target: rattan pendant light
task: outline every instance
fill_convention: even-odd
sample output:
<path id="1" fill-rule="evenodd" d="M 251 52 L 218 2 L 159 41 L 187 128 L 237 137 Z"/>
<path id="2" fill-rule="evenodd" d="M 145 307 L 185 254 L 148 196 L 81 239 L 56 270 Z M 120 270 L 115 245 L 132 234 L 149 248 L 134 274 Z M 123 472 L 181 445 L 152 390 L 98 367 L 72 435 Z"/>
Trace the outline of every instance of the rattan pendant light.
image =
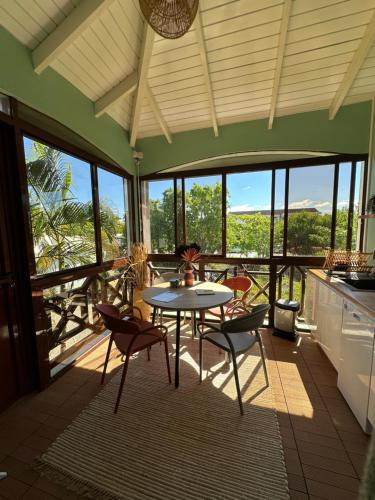
<path id="1" fill-rule="evenodd" d="M 156 33 L 165 38 L 172 39 L 182 37 L 190 28 L 196 16 L 198 7 L 199 0 L 139 0 L 141 10 L 146 20 Z"/>

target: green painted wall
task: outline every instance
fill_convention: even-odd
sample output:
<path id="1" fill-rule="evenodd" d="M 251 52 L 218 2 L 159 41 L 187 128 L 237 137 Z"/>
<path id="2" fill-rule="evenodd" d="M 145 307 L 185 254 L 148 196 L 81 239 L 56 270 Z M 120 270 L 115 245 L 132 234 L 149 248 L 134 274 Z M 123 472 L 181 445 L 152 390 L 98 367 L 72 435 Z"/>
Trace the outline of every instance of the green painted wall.
<path id="1" fill-rule="evenodd" d="M 0 76 L 0 91 L 14 97 L 33 108 L 55 119 L 78 134 L 101 150 L 130 173 L 134 172 L 132 154 L 126 131 L 111 118 L 107 114 L 95 119 L 93 103 L 71 84 L 51 68 L 47 68 L 41 75 L 37 75 L 33 70 L 31 55 L 30 51 L 3 28 L 0 25 L 0 59 L 1 63 Z"/>
<path id="2" fill-rule="evenodd" d="M 141 139 L 137 141 L 137 149 L 143 151 L 142 173 L 143 175 L 181 164 L 218 155 L 240 152 L 270 150 L 304 150 L 346 153 L 368 153 L 369 131 L 371 112 L 371 102 L 366 102 L 353 105 L 344 106 L 333 121 L 328 119 L 328 112 L 324 110 L 276 118 L 272 130 L 267 129 L 268 120 L 259 120 L 223 126 L 219 128 L 219 137 L 214 137 L 212 128 L 178 133 L 173 135 L 173 141 L 170 146 L 162 136 Z"/>

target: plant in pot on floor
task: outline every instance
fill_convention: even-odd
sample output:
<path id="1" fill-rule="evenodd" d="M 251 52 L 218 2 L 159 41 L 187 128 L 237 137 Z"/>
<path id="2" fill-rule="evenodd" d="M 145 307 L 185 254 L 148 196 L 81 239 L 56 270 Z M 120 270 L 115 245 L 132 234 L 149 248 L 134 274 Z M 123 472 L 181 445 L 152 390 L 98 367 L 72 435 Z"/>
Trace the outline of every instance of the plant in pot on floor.
<path id="1" fill-rule="evenodd" d="M 184 270 L 184 276 L 185 286 L 192 286 L 194 283 L 194 272 L 193 263 L 200 261 L 201 256 L 199 252 L 201 248 L 195 243 L 188 245 L 181 245 L 177 248 L 176 255 L 181 258 L 181 260 L 185 263 Z"/>
<path id="2" fill-rule="evenodd" d="M 130 255 L 128 258 L 128 266 L 125 272 L 125 278 L 132 288 L 133 302 L 133 306 L 135 306 L 134 315 L 137 317 L 141 316 L 136 308 L 138 308 L 141 312 L 142 316 L 144 320 L 148 320 L 150 316 L 151 307 L 143 301 L 142 294 L 143 290 L 148 286 L 149 276 L 147 261 L 148 254 L 147 247 L 142 243 L 134 243 L 130 245 Z"/>

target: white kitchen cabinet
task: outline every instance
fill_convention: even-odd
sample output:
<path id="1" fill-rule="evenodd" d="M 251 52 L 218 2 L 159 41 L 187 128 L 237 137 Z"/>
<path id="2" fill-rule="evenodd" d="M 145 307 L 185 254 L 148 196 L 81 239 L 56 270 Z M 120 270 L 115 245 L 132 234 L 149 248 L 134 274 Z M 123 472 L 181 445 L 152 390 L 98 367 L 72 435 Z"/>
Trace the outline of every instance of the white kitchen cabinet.
<path id="1" fill-rule="evenodd" d="M 343 311 L 343 300 L 342 296 L 325 284 L 318 282 L 316 313 L 317 321 L 317 339 L 320 343 L 321 347 L 337 371 L 338 371 L 340 361 L 341 339 Z"/>
<path id="2" fill-rule="evenodd" d="M 375 428 L 375 340 L 374 338 L 373 348 L 372 369 L 371 373 L 370 386 L 369 398 L 368 407 L 368 419 L 372 427 Z M 370 328 L 372 328 L 373 333 L 375 337 L 375 321 L 370 322 Z"/>
<path id="3" fill-rule="evenodd" d="M 367 422 L 372 364 L 374 343 L 374 322 L 354 306 L 352 303 L 344 301 L 344 308 L 341 341 L 341 351 L 338 380 L 338 387 L 349 405 L 364 431 L 368 430 L 368 426 Z M 373 413 L 373 400 L 371 403 L 371 410 Z"/>

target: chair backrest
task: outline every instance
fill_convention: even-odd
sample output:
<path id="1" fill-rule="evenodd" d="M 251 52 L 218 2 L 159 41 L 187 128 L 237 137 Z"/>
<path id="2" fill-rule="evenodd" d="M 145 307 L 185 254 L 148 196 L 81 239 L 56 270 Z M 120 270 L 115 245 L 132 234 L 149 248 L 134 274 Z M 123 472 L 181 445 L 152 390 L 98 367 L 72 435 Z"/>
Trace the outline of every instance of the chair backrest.
<path id="1" fill-rule="evenodd" d="M 155 278 L 154 282 L 157 283 L 164 283 L 169 281 L 172 279 L 178 279 L 183 280 L 184 276 L 184 274 L 182 273 L 168 272 L 164 272 L 166 273 L 162 273 L 159 277 Z"/>
<path id="2" fill-rule="evenodd" d="M 116 306 L 108 304 L 97 304 L 96 307 L 102 318 L 106 328 L 114 333 L 120 333 L 132 335 L 136 335 L 139 331 L 139 327 L 135 321 L 129 320 L 125 320 L 121 319 L 119 310 Z"/>
<path id="3" fill-rule="evenodd" d="M 245 293 L 249 291 L 252 285 L 252 282 L 250 278 L 246 276 L 234 276 L 236 277 L 229 278 L 224 280 L 222 284 L 227 287 L 234 291 L 241 291 Z"/>
<path id="4" fill-rule="evenodd" d="M 223 331 L 229 333 L 244 332 L 257 330 L 258 328 L 262 327 L 265 317 L 270 308 L 270 304 L 259 304 L 254 306 L 252 310 L 249 314 L 243 315 L 237 318 L 223 322 L 221 327 Z"/>

